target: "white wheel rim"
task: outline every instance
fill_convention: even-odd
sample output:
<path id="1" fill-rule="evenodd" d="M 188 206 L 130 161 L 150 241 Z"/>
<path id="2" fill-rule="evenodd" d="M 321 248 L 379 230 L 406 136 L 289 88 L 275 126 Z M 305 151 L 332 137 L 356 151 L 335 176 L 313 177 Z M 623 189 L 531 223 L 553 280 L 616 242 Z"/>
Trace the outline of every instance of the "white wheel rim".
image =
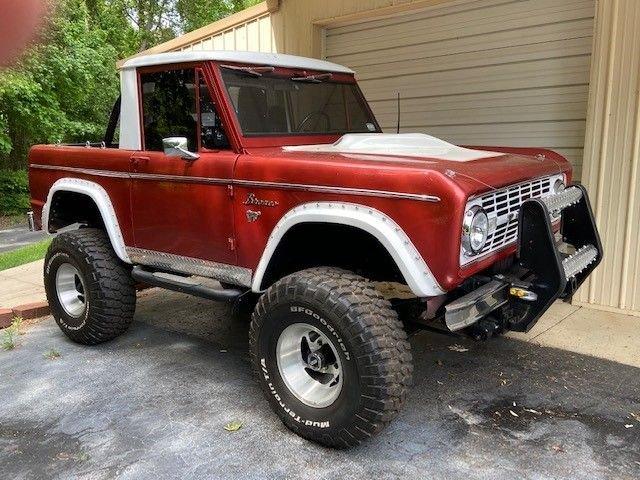
<path id="1" fill-rule="evenodd" d="M 297 323 L 289 326 L 283 330 L 279 337 L 276 348 L 276 355 L 279 372 L 286 386 L 295 397 L 306 405 L 316 408 L 324 408 L 335 402 L 341 391 L 343 383 L 343 372 L 341 362 L 336 348 L 329 338 L 317 328 L 305 323 Z"/>
<path id="2" fill-rule="evenodd" d="M 63 263 L 57 268 L 55 283 L 57 295 L 60 304 L 66 313 L 70 316 L 76 318 L 80 317 L 84 313 L 86 306 L 86 290 L 84 282 L 80 273 L 76 267 L 69 263 Z"/>

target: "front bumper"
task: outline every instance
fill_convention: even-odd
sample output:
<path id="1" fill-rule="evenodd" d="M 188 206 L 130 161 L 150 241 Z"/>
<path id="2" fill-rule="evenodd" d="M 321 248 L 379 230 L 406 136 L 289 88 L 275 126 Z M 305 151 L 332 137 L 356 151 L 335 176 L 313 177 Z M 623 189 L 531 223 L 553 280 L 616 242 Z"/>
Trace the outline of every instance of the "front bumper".
<path id="1" fill-rule="evenodd" d="M 503 327 L 511 330 L 528 331 L 557 298 L 569 299 L 602 259 L 602 247 L 587 193 L 582 185 L 574 185 L 555 195 L 543 198 L 525 200 L 519 211 L 517 263 L 509 272 L 474 280 L 481 285 L 445 306 L 445 321 L 449 330 L 456 331 L 471 326 L 491 315 L 498 316 Z M 556 241 L 550 218 L 550 212 L 561 212 L 561 242 Z"/>

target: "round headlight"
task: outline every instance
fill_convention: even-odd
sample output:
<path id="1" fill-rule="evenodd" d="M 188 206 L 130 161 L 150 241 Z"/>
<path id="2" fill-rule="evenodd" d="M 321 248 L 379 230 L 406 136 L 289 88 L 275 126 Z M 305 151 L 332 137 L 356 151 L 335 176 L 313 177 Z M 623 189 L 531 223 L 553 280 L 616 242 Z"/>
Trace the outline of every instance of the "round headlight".
<path id="1" fill-rule="evenodd" d="M 474 206 L 465 213 L 463 225 L 463 230 L 462 245 L 465 251 L 469 254 L 478 254 L 484 246 L 487 240 L 489 232 L 489 223 L 488 218 L 484 210 L 479 206 Z"/>
<path id="2" fill-rule="evenodd" d="M 553 193 L 556 194 L 560 193 L 561 192 L 565 189 L 565 184 L 563 180 L 559 179 L 558 179 L 554 182 L 553 189 Z"/>

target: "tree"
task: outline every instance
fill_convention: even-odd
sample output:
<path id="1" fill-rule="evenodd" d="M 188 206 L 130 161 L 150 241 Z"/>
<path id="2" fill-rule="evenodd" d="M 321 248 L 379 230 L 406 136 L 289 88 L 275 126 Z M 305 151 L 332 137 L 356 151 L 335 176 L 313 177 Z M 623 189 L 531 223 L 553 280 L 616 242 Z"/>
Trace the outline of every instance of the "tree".
<path id="1" fill-rule="evenodd" d="M 102 17 L 108 16 L 109 22 L 113 22 L 115 13 L 119 18 L 128 20 L 133 27 L 135 42 L 138 46 L 138 51 L 142 51 L 154 45 L 168 40 L 182 34 L 196 29 L 255 4 L 261 0 L 86 0 L 88 4 L 94 4 L 88 7 Z M 102 22 L 103 28 L 107 28 L 109 24 Z"/>
<path id="2" fill-rule="evenodd" d="M 260 0 L 176 0 L 175 7 L 181 19 L 181 27 L 183 32 L 188 32 L 209 24 L 215 21 L 244 9 L 260 2 Z"/>
<path id="3" fill-rule="evenodd" d="M 170 40 L 180 33 L 180 19 L 175 9 L 175 0 L 104 0 L 106 7 L 118 13 L 132 25 L 138 47 L 138 51 L 142 51 L 155 44 Z"/>
<path id="4" fill-rule="evenodd" d="M 0 74 L 0 168 L 24 169 L 29 146 L 37 143 L 78 142 L 101 139 L 113 104 L 118 95 L 119 85 L 115 65 L 117 61 L 156 44 L 209 23 L 254 4 L 260 0 L 58 0 L 58 6 L 39 45 L 35 46 L 19 64 Z"/>
<path id="5" fill-rule="evenodd" d="M 5 167 L 19 168 L 24 166 L 28 149 L 33 143 L 67 141 L 80 141 L 86 138 L 100 138 L 109 110 L 118 93 L 118 80 L 114 65 L 118 58 L 118 52 L 108 41 L 107 32 L 91 27 L 85 0 L 66 0 L 59 6 L 41 43 L 32 49 L 20 64 L 0 75 L 0 161 Z"/>

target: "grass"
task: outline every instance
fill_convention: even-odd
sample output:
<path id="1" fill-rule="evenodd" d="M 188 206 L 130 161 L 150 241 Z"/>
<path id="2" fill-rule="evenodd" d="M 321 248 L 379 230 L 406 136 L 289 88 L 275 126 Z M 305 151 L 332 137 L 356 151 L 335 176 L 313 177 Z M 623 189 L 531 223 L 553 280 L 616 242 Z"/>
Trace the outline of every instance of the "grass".
<path id="1" fill-rule="evenodd" d="M 43 354 L 43 356 L 47 359 L 51 360 L 55 360 L 61 357 L 61 355 L 59 351 L 54 348 L 51 348 L 51 349 Z"/>
<path id="2" fill-rule="evenodd" d="M 44 258 L 49 245 L 51 243 L 51 239 L 46 239 L 46 240 L 11 251 L 3 253 L 0 253 L 0 271 L 1 271 L 28 263 Z"/>
<path id="3" fill-rule="evenodd" d="M 15 340 L 17 333 L 13 328 L 13 326 L 6 328 L 3 332 L 3 336 L 1 341 L 0 339 L 0 346 L 3 350 L 8 351 L 12 350 L 16 347 Z"/>
<path id="4" fill-rule="evenodd" d="M 16 345 L 15 341 L 16 337 L 19 333 L 19 330 L 23 320 L 21 317 L 15 317 L 10 327 L 4 329 L 2 338 L 0 341 L 0 346 L 3 350 L 8 351 L 15 349 Z"/>

